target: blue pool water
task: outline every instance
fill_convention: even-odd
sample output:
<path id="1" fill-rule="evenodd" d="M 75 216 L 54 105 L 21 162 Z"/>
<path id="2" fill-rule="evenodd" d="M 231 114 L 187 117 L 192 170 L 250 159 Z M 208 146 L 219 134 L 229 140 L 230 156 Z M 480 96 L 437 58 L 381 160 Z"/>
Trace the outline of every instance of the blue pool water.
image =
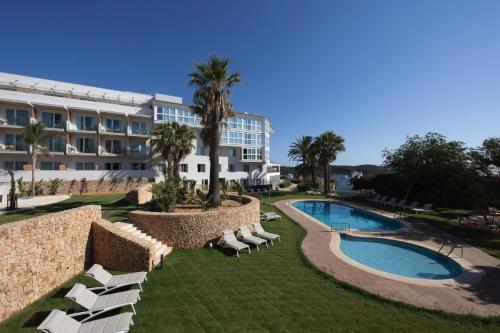
<path id="1" fill-rule="evenodd" d="M 463 272 L 460 265 L 447 257 L 429 249 L 406 243 L 383 239 L 353 237 L 345 234 L 341 234 L 340 250 L 347 256 L 357 262 L 375 269 L 390 273 L 413 278 L 430 279 L 437 280 L 451 278 L 459 275 Z"/>
<path id="2" fill-rule="evenodd" d="M 291 204 L 296 208 L 309 215 L 315 218 L 329 226 L 333 223 L 337 223 L 334 227 L 341 229 L 345 228 L 341 223 L 349 223 L 350 229 L 369 230 L 373 231 L 394 230 L 401 228 L 402 224 L 394 220 L 390 219 L 359 209 L 332 202 L 324 201 L 298 201 Z"/>

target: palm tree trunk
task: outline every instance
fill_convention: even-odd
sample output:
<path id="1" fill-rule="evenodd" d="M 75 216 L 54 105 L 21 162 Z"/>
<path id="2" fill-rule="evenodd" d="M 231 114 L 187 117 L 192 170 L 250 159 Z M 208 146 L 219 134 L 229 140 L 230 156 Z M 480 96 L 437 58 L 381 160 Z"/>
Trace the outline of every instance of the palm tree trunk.
<path id="1" fill-rule="evenodd" d="M 35 176 L 36 168 L 36 154 L 34 153 L 32 153 L 32 175 L 31 190 L 31 194 L 34 198 L 36 196 L 35 189 L 35 184 L 36 174 Z"/>
<path id="2" fill-rule="evenodd" d="M 166 160 L 164 160 L 164 165 L 163 172 L 165 182 L 167 180 L 168 164 Z"/>
<path id="3" fill-rule="evenodd" d="M 324 179 L 324 194 L 326 195 L 328 192 L 328 180 L 327 182 L 328 173 L 327 169 L 328 167 L 328 163 L 325 163 L 323 167 Z"/>
<path id="4" fill-rule="evenodd" d="M 180 178 L 179 165 L 180 162 L 178 158 L 174 158 L 173 165 L 173 176 L 177 178 Z"/>
<path id="5" fill-rule="evenodd" d="M 208 193 L 209 197 L 209 201 L 212 206 L 216 206 L 220 205 L 220 194 L 219 171 L 219 151 L 220 133 L 218 129 L 214 134 L 211 141 L 210 146 L 209 158 L 210 160 L 210 172 L 209 189 Z"/>
<path id="6" fill-rule="evenodd" d="M 172 154 L 170 154 L 167 159 L 167 173 L 168 177 L 173 177 L 173 159 L 171 155 Z"/>
<path id="7" fill-rule="evenodd" d="M 327 192 L 326 192 L 327 194 L 330 193 L 331 189 L 330 176 L 331 168 L 330 163 L 327 163 L 327 176 L 326 180 L 327 186 Z"/>

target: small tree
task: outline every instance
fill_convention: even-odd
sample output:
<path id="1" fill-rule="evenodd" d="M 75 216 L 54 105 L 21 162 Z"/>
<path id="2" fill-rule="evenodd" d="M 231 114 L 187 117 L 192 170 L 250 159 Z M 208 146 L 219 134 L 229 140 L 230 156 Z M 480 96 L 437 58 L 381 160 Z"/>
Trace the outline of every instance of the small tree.
<path id="1" fill-rule="evenodd" d="M 152 202 L 158 209 L 164 212 L 170 212 L 174 210 L 176 205 L 177 200 L 177 196 L 179 188 L 179 183 L 177 179 L 173 178 L 167 178 L 167 180 L 154 184 L 152 188 L 152 192 L 153 198 Z"/>
<path id="2" fill-rule="evenodd" d="M 10 177 L 10 189 L 8 195 L 7 202 L 8 200 L 8 205 L 7 209 L 10 210 L 15 210 L 17 205 L 16 185 L 14 174 L 10 169 L 8 173 Z"/>
<path id="3" fill-rule="evenodd" d="M 45 131 L 45 125 L 41 122 L 36 122 L 34 123 L 30 123 L 25 126 L 22 133 L 23 138 L 26 145 L 28 154 L 30 154 L 32 161 L 32 172 L 31 191 L 31 195 L 34 196 L 36 195 L 35 189 L 36 183 L 35 184 L 36 163 L 38 155 L 49 155 L 49 150 L 42 145 L 47 138 L 50 137 L 50 133 Z"/>
<path id="4" fill-rule="evenodd" d="M 58 191 L 60 185 L 63 181 L 62 179 L 56 178 L 54 179 L 49 179 L 49 194 L 52 195 L 56 195 Z"/>

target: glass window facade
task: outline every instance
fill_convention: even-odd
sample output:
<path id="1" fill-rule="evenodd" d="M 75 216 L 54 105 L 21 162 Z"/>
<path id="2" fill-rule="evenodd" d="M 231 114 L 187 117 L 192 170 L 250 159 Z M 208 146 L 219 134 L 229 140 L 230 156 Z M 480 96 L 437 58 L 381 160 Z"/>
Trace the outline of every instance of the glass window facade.
<path id="1" fill-rule="evenodd" d="M 182 109 L 173 107 L 159 106 L 155 106 L 155 121 L 172 122 L 177 122 L 181 124 L 191 125 L 200 124 L 201 118 L 193 114 L 191 110 L 187 109 Z"/>
<path id="2" fill-rule="evenodd" d="M 131 133 L 134 134 L 140 134 L 145 135 L 149 134 L 147 128 L 147 126 L 145 122 L 137 121 L 132 121 L 131 124 Z"/>
<path id="3" fill-rule="evenodd" d="M 77 162 L 76 165 L 76 170 L 95 170 L 95 164 L 92 162 Z"/>
<path id="4" fill-rule="evenodd" d="M 253 160 L 257 161 L 262 160 L 262 149 L 260 148 L 245 148 L 243 149 L 242 160 Z"/>
<path id="5" fill-rule="evenodd" d="M 30 116 L 29 117 L 30 112 L 28 110 L 16 109 L 18 110 L 12 109 L 6 109 L 6 119 L 8 124 L 11 125 L 24 126 L 28 124 Z"/>

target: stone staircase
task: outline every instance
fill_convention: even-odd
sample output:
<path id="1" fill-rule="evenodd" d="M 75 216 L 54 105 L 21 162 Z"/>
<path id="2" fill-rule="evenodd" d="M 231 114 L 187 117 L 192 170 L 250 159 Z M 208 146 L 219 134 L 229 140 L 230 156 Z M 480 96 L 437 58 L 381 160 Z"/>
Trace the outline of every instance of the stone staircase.
<path id="1" fill-rule="evenodd" d="M 134 236 L 150 243 L 154 246 L 155 252 L 153 263 L 156 267 L 161 261 L 161 256 L 163 255 L 165 257 L 172 252 L 173 248 L 166 245 L 145 233 L 140 230 L 131 223 L 120 222 L 113 223 L 124 231 Z"/>

